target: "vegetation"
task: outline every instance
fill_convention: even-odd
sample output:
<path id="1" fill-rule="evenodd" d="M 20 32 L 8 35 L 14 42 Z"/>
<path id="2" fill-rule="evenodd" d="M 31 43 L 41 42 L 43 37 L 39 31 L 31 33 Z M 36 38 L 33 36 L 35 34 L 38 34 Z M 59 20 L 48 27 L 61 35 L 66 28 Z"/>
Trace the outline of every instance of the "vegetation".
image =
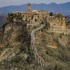
<path id="1" fill-rule="evenodd" d="M 53 14 L 54 13 L 50 12 L 50 16 L 53 16 Z"/>
<path id="2" fill-rule="evenodd" d="M 7 16 L 8 21 L 13 23 L 15 18 L 15 20 L 22 20 L 22 18 L 23 18 L 21 13 L 18 12 L 17 14 L 15 13 L 16 14 L 12 13 L 8 13 L 8 18 Z"/>
<path id="3" fill-rule="evenodd" d="M 36 44 L 38 50 L 41 55 L 46 62 L 51 63 L 51 65 L 49 65 L 50 67 L 51 68 L 46 70 L 69 70 L 70 68 L 70 50 L 69 49 L 70 45 L 67 43 L 69 45 L 63 46 L 62 43 L 61 44 L 59 39 L 61 36 L 61 39 L 63 39 L 67 37 L 69 40 L 69 36 L 67 36 L 63 34 L 58 34 L 52 33 L 54 34 L 50 33 L 44 32 L 41 34 L 42 37 L 38 37 L 38 40 L 40 38 L 41 42 L 38 43 L 40 44 Z M 56 45 L 56 47 L 50 47 L 50 45 L 54 46 L 55 43 Z M 70 41 L 68 40 L 67 40 L 68 42 Z M 64 42 L 64 41 L 63 40 L 63 42 Z"/>
<path id="4" fill-rule="evenodd" d="M 45 22 L 45 24 L 44 28 L 48 30 L 50 27 L 50 23 L 49 22 Z"/>

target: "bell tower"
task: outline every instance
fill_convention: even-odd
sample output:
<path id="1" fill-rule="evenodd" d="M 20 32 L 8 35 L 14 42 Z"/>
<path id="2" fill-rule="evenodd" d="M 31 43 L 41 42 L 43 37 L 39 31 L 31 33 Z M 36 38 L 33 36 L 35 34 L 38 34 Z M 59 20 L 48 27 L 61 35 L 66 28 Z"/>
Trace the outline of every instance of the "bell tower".
<path id="1" fill-rule="evenodd" d="M 29 3 L 26 5 L 28 6 L 28 10 L 26 11 L 30 12 L 31 10 L 31 4 Z"/>

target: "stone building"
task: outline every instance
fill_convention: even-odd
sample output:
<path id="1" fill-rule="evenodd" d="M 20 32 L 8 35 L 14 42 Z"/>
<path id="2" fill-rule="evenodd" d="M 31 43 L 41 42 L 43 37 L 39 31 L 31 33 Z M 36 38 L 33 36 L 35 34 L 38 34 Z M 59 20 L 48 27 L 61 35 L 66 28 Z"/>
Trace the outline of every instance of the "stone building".
<path id="1" fill-rule="evenodd" d="M 27 11 L 21 12 L 20 12 L 22 15 L 23 16 L 23 20 L 25 20 L 29 23 L 27 24 L 35 24 L 43 22 L 43 19 L 46 19 L 47 23 L 48 21 L 50 25 L 50 30 L 53 31 L 58 31 L 59 29 L 59 31 L 67 29 L 66 28 L 66 23 L 65 18 L 61 13 L 57 13 L 50 15 L 50 12 L 49 12 L 45 10 L 31 10 L 31 4 L 29 3 L 27 4 L 28 8 Z M 17 13 L 18 13 L 18 12 L 17 11 Z"/>

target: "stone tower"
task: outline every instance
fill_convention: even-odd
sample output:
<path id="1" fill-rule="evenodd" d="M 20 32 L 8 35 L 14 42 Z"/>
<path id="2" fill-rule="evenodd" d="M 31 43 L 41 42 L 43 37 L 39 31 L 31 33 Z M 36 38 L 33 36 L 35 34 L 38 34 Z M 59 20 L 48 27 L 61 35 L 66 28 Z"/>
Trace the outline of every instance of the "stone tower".
<path id="1" fill-rule="evenodd" d="M 32 11 L 31 10 L 31 4 L 29 3 L 27 4 L 28 8 L 28 12 Z"/>

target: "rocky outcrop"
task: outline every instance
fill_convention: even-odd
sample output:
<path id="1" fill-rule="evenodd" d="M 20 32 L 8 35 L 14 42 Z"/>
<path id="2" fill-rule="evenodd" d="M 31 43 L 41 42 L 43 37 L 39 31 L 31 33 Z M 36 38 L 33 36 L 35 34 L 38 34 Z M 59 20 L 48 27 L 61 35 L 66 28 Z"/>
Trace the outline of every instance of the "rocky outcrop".
<path id="1" fill-rule="evenodd" d="M 13 14 L 9 14 L 7 18 L 7 20 L 5 24 L 0 28 L 0 34 L 1 32 L 0 37 L 0 66 L 1 70 L 6 70 L 11 69 L 9 70 L 14 69 L 16 68 L 14 67 L 13 68 L 13 63 L 14 65 L 15 66 L 16 65 L 17 66 L 16 69 L 18 66 L 18 62 L 20 67 L 21 65 L 20 64 L 22 64 L 22 66 L 23 66 L 25 62 L 28 63 L 29 63 L 30 59 L 29 61 L 31 53 L 30 52 L 30 40 L 31 42 L 30 34 L 29 34 L 27 29 L 27 25 L 26 21 L 23 21 L 21 17 L 20 19 L 18 18 L 22 16 L 18 14 L 17 15 Z M 15 18 L 18 20 L 14 21 L 14 19 Z M 20 68 L 19 66 L 18 70 Z M 20 70 L 23 68 L 21 67 L 21 69 Z M 12 64 L 11 62 L 12 60 Z M 10 69 L 9 67 L 10 65 Z M 25 67 L 24 69 L 26 69 Z M 7 63 L 9 64 L 6 64 Z"/>

